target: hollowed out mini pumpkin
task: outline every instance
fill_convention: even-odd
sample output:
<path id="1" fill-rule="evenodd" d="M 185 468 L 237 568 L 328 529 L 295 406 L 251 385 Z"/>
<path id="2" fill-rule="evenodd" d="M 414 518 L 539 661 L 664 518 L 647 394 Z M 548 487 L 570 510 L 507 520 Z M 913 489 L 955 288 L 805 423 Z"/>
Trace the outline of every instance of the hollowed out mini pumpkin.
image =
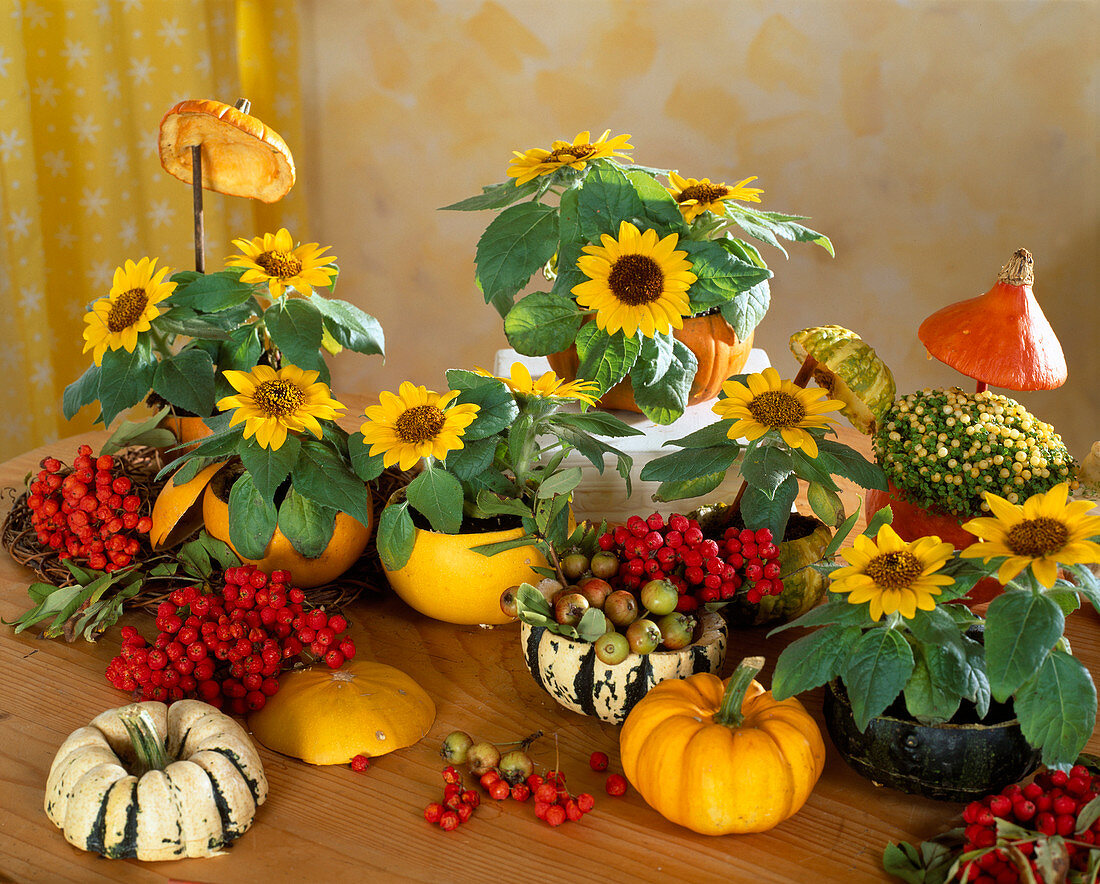
<path id="1" fill-rule="evenodd" d="M 695 356 L 698 366 L 687 400 L 689 406 L 716 399 L 724 380 L 743 369 L 751 352 L 754 338 L 752 332 L 744 342 L 738 338 L 731 326 L 719 313 L 685 318 L 683 329 L 673 329 L 673 336 L 687 346 Z M 635 402 L 631 382 L 628 377 L 605 393 L 599 402 L 602 408 L 641 412 Z M 576 348 L 572 347 L 567 350 L 547 356 L 551 367 L 560 378 L 574 380 L 580 364 Z"/>
<path id="2" fill-rule="evenodd" d="M 45 812 L 73 846 L 113 858 L 132 857 L 147 861 L 211 856 L 250 828 L 258 805 L 266 800 L 268 785 L 258 754 L 241 725 L 209 705 L 195 700 L 180 700 L 168 707 L 158 702 L 146 702 L 105 711 L 65 739 L 51 766 L 45 793 Z"/>
<path id="3" fill-rule="evenodd" d="M 366 661 L 351 661 L 336 671 L 321 665 L 287 672 L 280 678 L 279 689 L 260 711 L 249 715 L 249 725 L 256 739 L 269 749 L 319 765 L 348 763 L 358 754 L 375 757 L 415 744 L 428 732 L 435 718 L 435 706 L 430 696 L 407 674 L 387 665 Z"/>

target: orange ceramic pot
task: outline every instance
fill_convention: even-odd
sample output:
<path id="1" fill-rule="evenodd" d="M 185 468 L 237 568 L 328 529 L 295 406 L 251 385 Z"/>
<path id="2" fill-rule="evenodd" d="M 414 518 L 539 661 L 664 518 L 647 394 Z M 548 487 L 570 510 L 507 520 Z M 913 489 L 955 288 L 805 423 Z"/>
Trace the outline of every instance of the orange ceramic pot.
<path id="1" fill-rule="evenodd" d="M 961 524 L 965 519 L 921 507 L 906 500 L 901 492 L 892 482 L 888 482 L 888 491 L 867 489 L 865 503 L 868 521 L 879 510 L 888 505 L 893 509 L 892 527 L 904 541 L 910 542 L 924 536 L 934 535 L 958 549 L 962 549 L 976 542 L 978 537 L 962 528 Z M 987 603 L 1003 591 L 1003 585 L 990 576 L 978 582 L 964 598 L 964 602 L 969 606 Z"/>
<path id="2" fill-rule="evenodd" d="M 696 405 L 716 398 L 725 379 L 743 370 L 751 351 L 754 336 L 751 332 L 746 340 L 740 340 L 729 323 L 718 313 L 684 319 L 684 328 L 673 331 L 674 337 L 686 345 L 694 354 L 698 363 L 698 368 L 690 389 L 687 405 Z M 634 399 L 632 386 L 629 377 L 610 389 L 599 401 L 602 408 L 641 412 Z M 551 367 L 560 378 L 574 380 L 580 361 L 574 345 L 567 350 L 552 354 L 547 357 Z"/>

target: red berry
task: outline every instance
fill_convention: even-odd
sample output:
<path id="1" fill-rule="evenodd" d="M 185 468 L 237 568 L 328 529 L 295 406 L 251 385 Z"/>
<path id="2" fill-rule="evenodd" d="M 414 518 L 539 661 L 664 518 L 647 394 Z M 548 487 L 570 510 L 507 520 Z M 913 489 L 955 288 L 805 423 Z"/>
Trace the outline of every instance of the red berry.
<path id="1" fill-rule="evenodd" d="M 583 813 L 589 813 L 594 807 L 595 801 L 593 796 L 588 793 L 581 793 L 577 796 L 576 801 L 578 806 Z"/>
<path id="2" fill-rule="evenodd" d="M 627 790 L 627 782 L 623 776 L 619 774 L 610 774 L 605 783 L 605 790 L 609 795 L 617 797 L 624 795 Z"/>
<path id="3" fill-rule="evenodd" d="M 357 772 L 365 772 L 369 767 L 370 762 L 368 757 L 362 754 L 358 754 L 353 757 L 350 763 L 352 769 Z"/>
<path id="4" fill-rule="evenodd" d="M 458 827 L 460 820 L 457 813 L 451 810 L 444 811 L 439 820 L 439 826 L 445 831 L 452 831 Z"/>
<path id="5" fill-rule="evenodd" d="M 561 825 L 566 821 L 567 815 L 565 808 L 559 805 L 552 805 L 547 808 L 545 816 L 545 821 L 552 827 L 557 827 Z"/>
<path id="6" fill-rule="evenodd" d="M 511 787 L 511 795 L 512 799 L 521 802 L 526 802 L 531 796 L 531 790 L 526 783 L 517 783 Z"/>
<path id="7" fill-rule="evenodd" d="M 605 771 L 608 767 L 609 763 L 609 759 L 606 753 L 600 751 L 596 751 L 591 754 L 589 762 L 592 770 L 597 771 Z"/>
<path id="8" fill-rule="evenodd" d="M 431 803 L 426 806 L 424 810 L 424 817 L 427 822 L 434 824 L 439 823 L 444 811 L 442 804 L 436 803 Z"/>

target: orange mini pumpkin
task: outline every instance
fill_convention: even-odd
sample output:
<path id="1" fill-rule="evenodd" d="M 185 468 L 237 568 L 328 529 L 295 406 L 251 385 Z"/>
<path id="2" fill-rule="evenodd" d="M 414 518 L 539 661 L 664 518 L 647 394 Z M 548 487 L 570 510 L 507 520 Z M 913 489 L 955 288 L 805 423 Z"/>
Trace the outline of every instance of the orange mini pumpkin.
<path id="1" fill-rule="evenodd" d="M 658 683 L 630 712 L 621 730 L 620 753 L 625 775 L 647 802 L 669 820 L 703 834 L 715 835 L 767 831 L 797 812 L 807 800 L 824 769 L 825 747 L 818 725 L 796 698 L 778 701 L 753 678 L 763 666 L 763 657 L 745 658 L 725 684 L 715 675 L 703 674 Z"/>

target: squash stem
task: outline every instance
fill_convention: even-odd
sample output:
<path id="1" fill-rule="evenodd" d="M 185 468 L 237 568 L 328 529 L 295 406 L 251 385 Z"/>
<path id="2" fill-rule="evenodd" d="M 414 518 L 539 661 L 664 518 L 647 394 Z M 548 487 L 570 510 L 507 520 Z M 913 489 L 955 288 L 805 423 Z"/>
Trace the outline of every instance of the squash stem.
<path id="1" fill-rule="evenodd" d="M 762 656 L 744 658 L 728 680 L 720 708 L 714 715 L 714 722 L 733 728 L 740 727 L 744 717 L 741 710 L 745 695 L 754 678 L 761 670 L 765 662 Z"/>
<path id="2" fill-rule="evenodd" d="M 138 777 L 151 770 L 162 770 L 167 767 L 169 761 L 162 742 L 158 736 L 153 720 L 145 709 L 135 705 L 120 710 L 119 717 L 129 736 L 140 770 L 132 772 Z"/>

